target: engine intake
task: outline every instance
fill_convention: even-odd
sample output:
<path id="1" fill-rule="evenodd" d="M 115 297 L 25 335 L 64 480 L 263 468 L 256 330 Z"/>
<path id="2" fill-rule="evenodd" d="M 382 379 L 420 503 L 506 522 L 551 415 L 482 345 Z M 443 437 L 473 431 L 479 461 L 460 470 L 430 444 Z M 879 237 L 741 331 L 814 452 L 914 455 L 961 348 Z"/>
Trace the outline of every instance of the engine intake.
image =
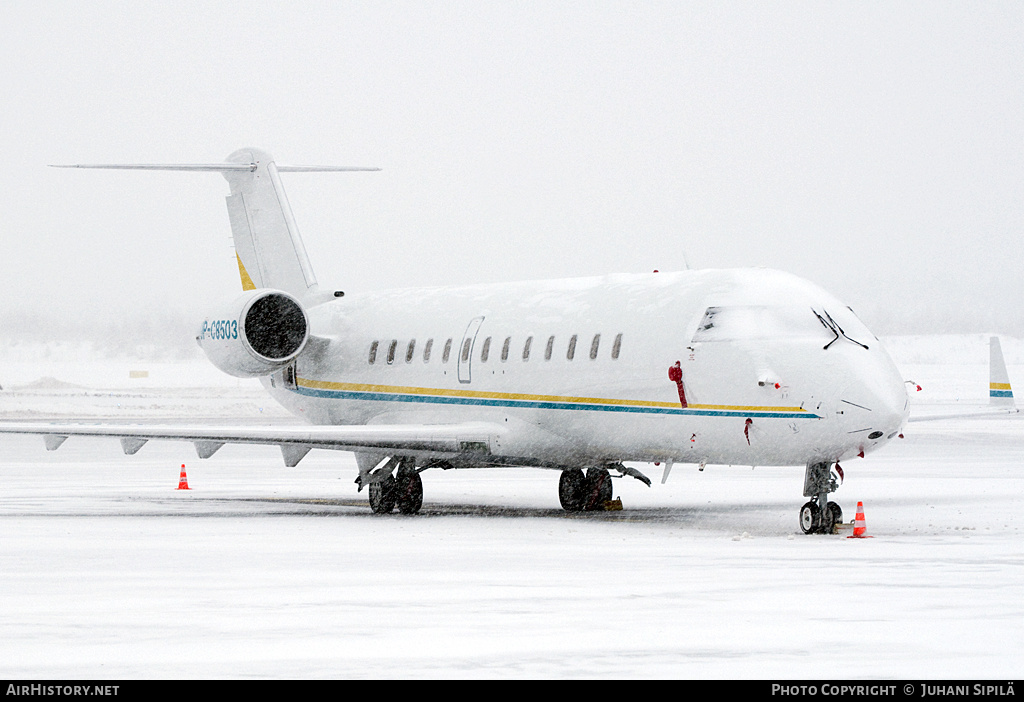
<path id="1" fill-rule="evenodd" d="M 300 303 L 288 293 L 270 289 L 257 289 L 244 293 L 220 313 L 206 318 L 202 323 L 197 341 L 212 363 L 225 372 L 236 377 L 258 377 L 268 375 L 285 366 L 301 353 L 309 337 L 308 318 Z"/>

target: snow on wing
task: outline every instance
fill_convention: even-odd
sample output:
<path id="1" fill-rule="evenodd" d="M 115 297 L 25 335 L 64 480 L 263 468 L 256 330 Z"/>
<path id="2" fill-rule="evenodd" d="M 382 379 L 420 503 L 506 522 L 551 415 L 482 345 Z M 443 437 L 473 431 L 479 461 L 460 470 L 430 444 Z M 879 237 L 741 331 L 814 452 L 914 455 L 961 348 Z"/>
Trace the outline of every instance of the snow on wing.
<path id="1" fill-rule="evenodd" d="M 490 453 L 504 431 L 500 426 L 484 423 L 467 423 L 443 425 L 298 426 L 272 427 L 233 426 L 153 425 L 135 424 L 123 425 L 52 424 L 34 423 L 0 423 L 0 433 L 33 434 L 44 436 L 48 450 L 56 450 L 68 436 L 114 437 L 119 438 L 126 453 L 134 453 L 147 441 L 153 439 L 193 441 L 201 458 L 207 458 L 225 443 L 277 445 L 284 451 L 286 447 L 318 448 L 351 451 L 367 450 L 396 451 L 442 456 Z"/>

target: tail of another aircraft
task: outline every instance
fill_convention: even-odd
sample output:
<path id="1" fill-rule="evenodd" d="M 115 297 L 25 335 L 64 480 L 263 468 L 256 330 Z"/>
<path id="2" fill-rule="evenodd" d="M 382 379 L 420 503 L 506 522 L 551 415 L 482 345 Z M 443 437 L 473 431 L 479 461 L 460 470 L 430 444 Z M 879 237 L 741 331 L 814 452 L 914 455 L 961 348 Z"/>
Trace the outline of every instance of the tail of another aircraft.
<path id="1" fill-rule="evenodd" d="M 1016 408 L 1009 378 L 998 337 L 992 336 L 990 340 L 990 405 L 994 407 L 1007 408 Z"/>
<path id="2" fill-rule="evenodd" d="M 243 290 L 272 288 L 289 293 L 301 299 L 316 289 L 316 279 L 309 261 L 279 176 L 280 172 L 349 171 L 374 171 L 380 169 L 372 168 L 329 166 L 278 166 L 269 153 L 253 148 L 246 148 L 233 152 L 223 164 L 84 164 L 61 167 L 190 171 L 220 171 L 227 180 L 231 191 L 226 201 Z"/>

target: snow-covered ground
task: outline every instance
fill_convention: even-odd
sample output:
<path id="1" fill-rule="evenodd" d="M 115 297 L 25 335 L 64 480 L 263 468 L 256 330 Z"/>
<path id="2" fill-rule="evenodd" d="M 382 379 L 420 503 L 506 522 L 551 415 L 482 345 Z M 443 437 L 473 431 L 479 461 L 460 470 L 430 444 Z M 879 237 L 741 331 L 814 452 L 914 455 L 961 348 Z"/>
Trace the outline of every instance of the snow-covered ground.
<path id="1" fill-rule="evenodd" d="M 51 454 L 37 437 L 0 438 L 0 674 L 7 678 L 404 677 L 957 678 L 1015 678 L 1024 659 L 1024 420 L 1016 416 L 911 423 L 905 437 L 866 459 L 843 464 L 847 478 L 835 497 L 850 520 L 862 500 L 871 540 L 798 533 L 803 468 L 675 467 L 666 485 L 651 466 L 652 489 L 630 478 L 615 482 L 624 511 L 569 515 L 557 506 L 557 473 L 537 470 L 427 471 L 423 513 L 413 517 L 372 515 L 352 483 L 357 470 L 350 454 L 316 451 L 288 470 L 274 448 L 227 446 L 209 460 L 199 462 L 190 444 L 150 442 L 136 456 L 124 456 L 114 440 L 71 439 Z M 226 378 L 200 360 L 149 364 L 140 359 L 101 359 L 61 352 L 0 349 L 0 419 L 55 417 L 181 417 L 291 420 L 264 398 L 257 384 Z M 905 376 L 924 388 L 912 394 L 916 410 L 987 401 L 987 335 L 885 338 Z M 1004 337 L 1003 348 L 1018 397 L 1024 389 L 1024 344 Z M 191 491 L 175 490 L 183 462 Z"/>

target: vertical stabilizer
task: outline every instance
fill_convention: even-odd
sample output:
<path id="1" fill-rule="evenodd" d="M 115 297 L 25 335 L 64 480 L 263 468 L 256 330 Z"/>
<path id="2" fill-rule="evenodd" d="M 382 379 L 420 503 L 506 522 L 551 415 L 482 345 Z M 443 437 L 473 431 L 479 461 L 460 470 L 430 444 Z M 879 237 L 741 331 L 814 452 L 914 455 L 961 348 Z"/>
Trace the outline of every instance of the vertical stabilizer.
<path id="1" fill-rule="evenodd" d="M 301 298 L 316 287 L 316 279 L 309 261 L 278 173 L 278 169 L 269 153 L 247 147 L 232 153 L 227 159 L 228 163 L 251 164 L 253 170 L 225 171 L 224 175 L 230 186 L 231 193 L 227 198 L 227 206 L 243 289 L 267 287 L 282 290 Z"/>
<path id="2" fill-rule="evenodd" d="M 990 405 L 994 407 L 1007 408 L 1015 408 L 1015 404 L 1008 374 L 1001 349 L 999 338 L 994 336 L 990 340 Z"/>

